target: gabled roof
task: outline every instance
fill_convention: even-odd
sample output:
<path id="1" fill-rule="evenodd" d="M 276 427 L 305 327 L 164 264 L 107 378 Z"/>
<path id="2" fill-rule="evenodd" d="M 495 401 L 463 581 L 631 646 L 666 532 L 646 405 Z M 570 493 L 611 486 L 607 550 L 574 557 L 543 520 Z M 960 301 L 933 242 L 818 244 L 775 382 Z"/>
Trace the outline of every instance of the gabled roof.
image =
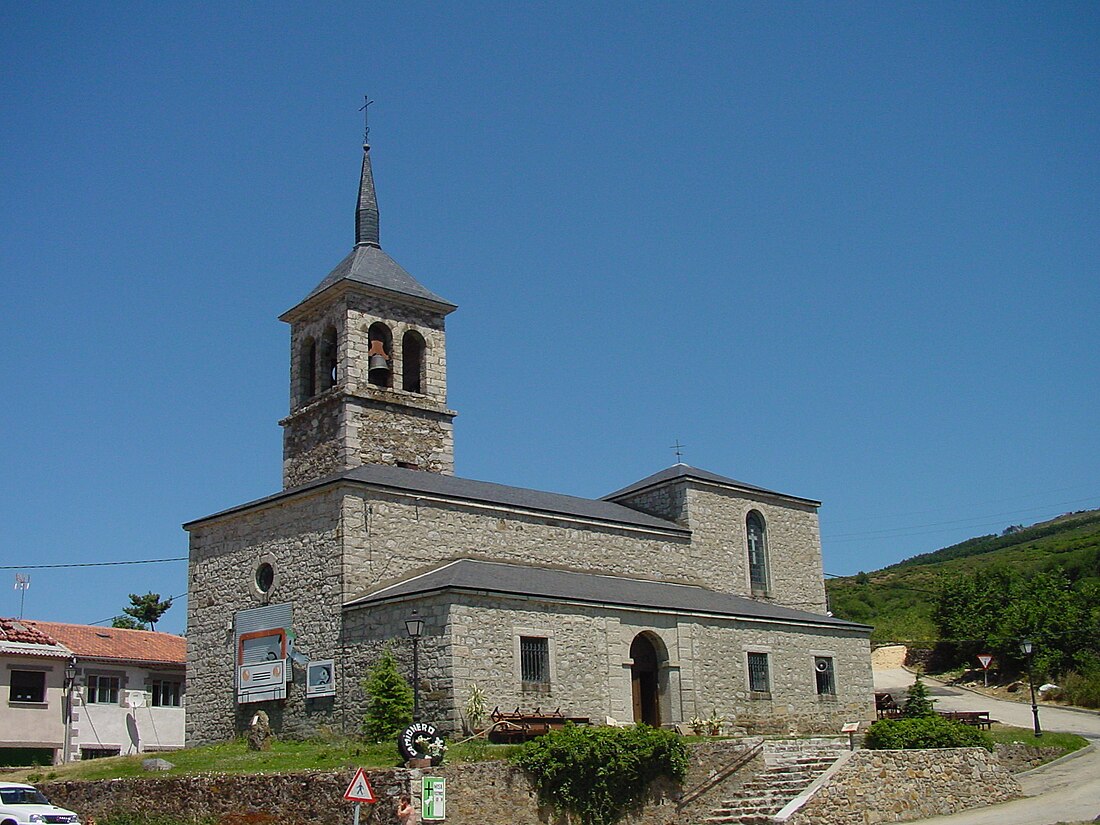
<path id="1" fill-rule="evenodd" d="M 690 531 L 676 524 L 609 501 L 583 498 L 461 478 L 454 476 L 369 463 L 260 500 L 245 504 L 184 525 L 188 527 L 193 524 L 335 483 L 351 481 L 382 489 L 415 495 L 435 496 L 464 502 L 495 505 L 554 516 L 603 522 L 612 526 L 619 525 L 671 532 L 686 536 Z"/>
<path id="2" fill-rule="evenodd" d="M 20 619 L 0 618 L 0 653 L 40 656 L 67 657 L 71 655 L 70 651 L 47 633 L 36 627 L 34 622 Z"/>
<path id="3" fill-rule="evenodd" d="M 36 621 L 28 623 L 57 640 L 71 650 L 78 658 L 104 660 L 142 664 L 175 665 L 182 667 L 186 660 L 186 641 L 184 637 L 161 632 L 112 628 L 75 624 Z"/>
<path id="4" fill-rule="evenodd" d="M 700 586 L 469 559 L 463 559 L 447 563 L 438 568 L 362 595 L 346 603 L 344 607 L 358 607 L 397 599 L 424 596 L 444 591 L 506 595 L 541 598 L 556 602 L 575 602 L 677 613 L 700 614 L 750 620 L 824 626 L 871 631 L 869 626 L 708 589 Z"/>
<path id="5" fill-rule="evenodd" d="M 756 486 L 682 463 L 678 463 L 619 490 L 604 496 L 603 500 L 613 500 L 645 489 L 681 479 L 691 479 L 746 492 L 778 497 L 820 507 L 820 501 L 782 493 Z"/>

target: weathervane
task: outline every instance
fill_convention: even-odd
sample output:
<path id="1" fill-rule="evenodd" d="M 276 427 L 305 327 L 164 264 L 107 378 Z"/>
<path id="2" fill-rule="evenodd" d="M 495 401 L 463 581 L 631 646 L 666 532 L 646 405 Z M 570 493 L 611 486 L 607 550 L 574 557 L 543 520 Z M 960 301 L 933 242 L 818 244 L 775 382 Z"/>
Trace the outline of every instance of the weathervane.
<path id="1" fill-rule="evenodd" d="M 364 112 L 364 137 L 363 141 L 366 145 L 369 141 L 369 113 L 368 108 L 374 101 L 370 100 L 368 96 L 364 94 L 364 105 L 358 110 Z"/>

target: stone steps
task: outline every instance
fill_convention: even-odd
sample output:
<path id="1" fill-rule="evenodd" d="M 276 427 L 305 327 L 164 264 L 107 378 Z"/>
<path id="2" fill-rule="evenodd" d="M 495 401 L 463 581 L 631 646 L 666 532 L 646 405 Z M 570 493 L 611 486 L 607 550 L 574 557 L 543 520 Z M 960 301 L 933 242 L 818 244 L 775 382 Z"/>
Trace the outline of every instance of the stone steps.
<path id="1" fill-rule="evenodd" d="M 713 809 L 704 822 L 708 825 L 765 825 L 771 822 L 774 815 L 822 774 L 847 750 L 846 744 L 838 740 L 769 741 L 765 745 L 765 769 L 761 774 L 745 783 L 730 797 L 722 800 L 720 807 Z"/>

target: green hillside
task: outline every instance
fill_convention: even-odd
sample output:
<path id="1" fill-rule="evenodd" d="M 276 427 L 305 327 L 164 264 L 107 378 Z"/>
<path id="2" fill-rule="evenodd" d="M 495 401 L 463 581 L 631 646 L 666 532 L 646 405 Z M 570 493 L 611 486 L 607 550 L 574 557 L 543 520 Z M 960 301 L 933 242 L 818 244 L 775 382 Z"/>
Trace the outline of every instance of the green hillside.
<path id="1" fill-rule="evenodd" d="M 1100 509 L 1069 514 L 1024 528 L 1009 528 L 1004 534 L 976 537 L 937 551 L 916 556 L 878 571 L 827 580 L 830 609 L 838 617 L 873 625 L 873 641 L 934 642 L 938 638 L 932 619 L 933 605 L 942 580 L 955 574 L 999 567 L 1012 568 L 1027 576 L 1060 568 L 1074 584 L 1093 579 L 1100 583 Z"/>

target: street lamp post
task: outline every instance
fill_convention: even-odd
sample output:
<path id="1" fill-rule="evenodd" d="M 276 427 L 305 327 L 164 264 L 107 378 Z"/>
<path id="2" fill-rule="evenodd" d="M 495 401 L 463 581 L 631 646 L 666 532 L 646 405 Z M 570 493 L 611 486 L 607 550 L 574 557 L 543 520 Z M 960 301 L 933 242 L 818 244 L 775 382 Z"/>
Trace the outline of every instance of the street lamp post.
<path id="1" fill-rule="evenodd" d="M 73 696 L 77 671 L 77 662 L 74 656 L 67 664 L 64 673 L 65 704 L 64 711 L 64 718 L 65 726 L 63 747 L 62 762 L 67 763 L 70 757 L 72 730 L 73 706 Z"/>
<path id="2" fill-rule="evenodd" d="M 1039 714 L 1036 698 L 1035 689 L 1032 671 L 1032 661 L 1033 643 L 1029 640 L 1023 640 L 1020 644 L 1020 650 L 1026 657 L 1032 709 L 1034 722 L 1034 734 L 1037 738 L 1042 736 L 1042 732 L 1040 727 Z"/>
<path id="3" fill-rule="evenodd" d="M 414 610 L 411 617 L 405 623 L 407 632 L 412 641 L 413 651 L 413 687 L 414 697 L 413 722 L 420 722 L 419 695 L 418 643 L 423 631 L 424 622 L 419 618 L 416 610 Z"/>

